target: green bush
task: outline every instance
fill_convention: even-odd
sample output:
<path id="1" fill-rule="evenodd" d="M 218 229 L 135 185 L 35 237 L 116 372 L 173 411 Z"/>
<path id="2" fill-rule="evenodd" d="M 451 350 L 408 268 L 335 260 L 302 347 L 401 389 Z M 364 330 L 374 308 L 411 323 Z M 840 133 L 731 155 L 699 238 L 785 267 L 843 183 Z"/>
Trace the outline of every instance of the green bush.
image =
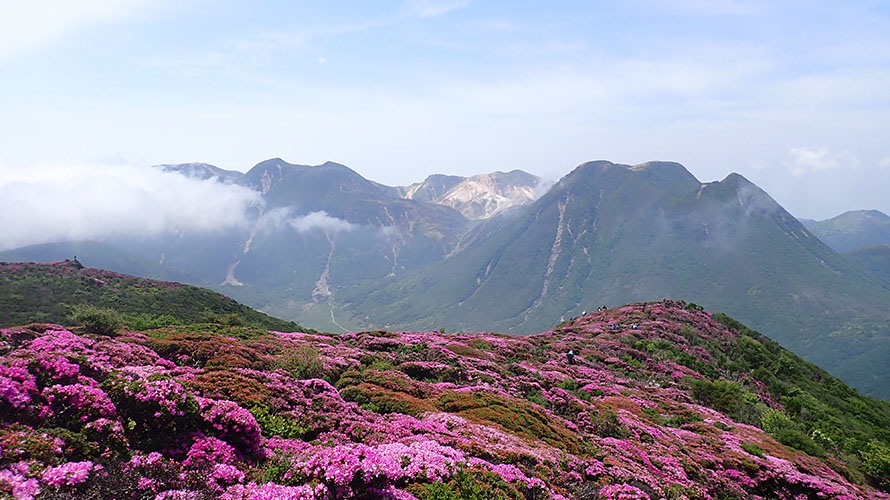
<path id="1" fill-rule="evenodd" d="M 692 390 L 692 394 L 695 399 L 702 404 L 731 416 L 735 414 L 744 402 L 743 391 L 739 383 L 723 380 L 719 380 L 712 382 L 702 379 L 687 379 Z"/>
<path id="2" fill-rule="evenodd" d="M 292 416 L 271 413 L 268 408 L 262 405 L 257 405 L 250 409 L 250 413 L 254 416 L 261 429 L 262 433 L 265 437 L 269 437 L 276 436 L 287 439 L 299 439 L 306 433 L 308 429 L 302 425 Z"/>
<path id="3" fill-rule="evenodd" d="M 881 488 L 886 490 L 890 490 L 890 447 L 880 441 L 871 440 L 860 453 L 862 458 L 865 471 L 872 480 L 878 483 Z"/>
<path id="4" fill-rule="evenodd" d="M 748 453 L 755 456 L 759 457 L 763 457 L 765 451 L 758 445 L 754 443 L 742 443 L 741 448 Z"/>
<path id="5" fill-rule="evenodd" d="M 103 335 L 113 335 L 115 331 L 123 325 L 123 320 L 120 314 L 113 309 L 107 308 L 100 308 L 85 304 L 73 307 L 70 317 L 76 323 L 82 325 L 86 332 Z"/>
<path id="6" fill-rule="evenodd" d="M 796 428 L 785 428 L 776 433 L 775 437 L 783 444 L 800 450 L 812 456 L 821 457 L 825 454 L 824 448 L 814 441 L 811 437 L 801 430 Z"/>
<path id="7" fill-rule="evenodd" d="M 143 313 L 134 315 L 124 315 L 123 320 L 124 324 L 130 329 L 134 331 L 143 331 L 161 328 L 169 326 L 177 326 L 183 324 L 178 319 L 168 314 L 160 315 L 156 315 L 148 313 Z"/>
<path id="8" fill-rule="evenodd" d="M 423 491 L 415 491 L 422 500 L 522 500 L 527 497 L 507 483 L 499 476 L 491 472 L 468 469 L 459 470 L 448 483 L 435 483 L 423 485 Z M 536 495 L 530 498 L 538 498 Z"/>
<path id="9" fill-rule="evenodd" d="M 596 434 L 603 437 L 610 437 L 622 439 L 628 436 L 629 432 L 619 420 L 616 413 L 610 408 L 603 408 L 600 412 L 591 415 L 592 425 Z"/>
<path id="10" fill-rule="evenodd" d="M 298 379 L 322 378 L 324 374 L 324 368 L 323 363 L 316 348 L 309 346 L 302 346 L 285 351 L 280 357 L 276 367 L 282 369 Z"/>
<path id="11" fill-rule="evenodd" d="M 768 409 L 762 414 L 760 427 L 766 432 L 770 434 L 775 435 L 783 429 L 794 427 L 794 423 L 789 416 L 780 410 L 772 409 Z"/>

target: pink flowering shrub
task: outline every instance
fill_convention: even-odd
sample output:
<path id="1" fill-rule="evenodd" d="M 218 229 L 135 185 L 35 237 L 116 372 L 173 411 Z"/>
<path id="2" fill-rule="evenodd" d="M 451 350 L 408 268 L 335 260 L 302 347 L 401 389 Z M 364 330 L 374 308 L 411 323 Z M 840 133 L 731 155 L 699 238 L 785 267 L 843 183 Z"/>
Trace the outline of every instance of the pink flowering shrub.
<path id="1" fill-rule="evenodd" d="M 0 470 L 0 491 L 6 492 L 12 495 L 15 500 L 32 500 L 41 490 L 38 480 L 34 478 L 28 478 L 29 468 L 27 464 L 22 462 L 11 465 L 9 468 Z"/>
<path id="2" fill-rule="evenodd" d="M 45 484 L 56 487 L 63 486 L 72 486 L 85 482 L 94 468 L 101 468 L 88 461 L 81 462 L 69 462 L 56 467 L 51 467 L 45 470 L 42 475 L 42 480 Z"/>
<path id="3" fill-rule="evenodd" d="M 649 500 L 650 496 L 639 488 L 628 484 L 618 484 L 614 485 L 609 485 L 602 488 L 599 493 L 601 499 L 606 500 Z"/>
<path id="4" fill-rule="evenodd" d="M 106 418 L 114 416 L 116 412 L 116 408 L 105 392 L 96 387 L 80 384 L 73 384 L 69 385 L 55 385 L 45 388 L 42 394 L 56 419 L 61 421 L 74 420 L 85 422 L 102 418 Z"/>
<path id="5" fill-rule="evenodd" d="M 257 500 L 274 499 L 331 500 L 338 498 L 413 500 L 484 498 L 507 500 L 590 498 L 620 500 L 675 498 L 890 498 L 877 487 L 887 462 L 886 444 L 877 440 L 860 450 L 870 484 L 854 484 L 836 457 L 821 458 L 784 446 L 757 426 L 783 428 L 792 425 L 792 405 L 726 353 L 736 348 L 740 360 L 756 359 L 764 340 L 744 339 L 706 313 L 669 301 L 652 305 L 634 304 L 581 317 L 550 332 L 523 338 L 492 334 L 445 335 L 439 332 L 357 332 L 337 336 L 295 333 L 199 331 L 177 326 L 146 333 L 120 333 L 113 338 L 74 334 L 54 325 L 0 331 L 0 467 L 0 498 L 62 497 Z M 294 352 L 311 352 L 311 371 L 294 361 Z M 833 446 L 832 436 L 813 432 L 802 436 Z M 572 348 L 576 363 L 569 366 L 564 355 Z"/>

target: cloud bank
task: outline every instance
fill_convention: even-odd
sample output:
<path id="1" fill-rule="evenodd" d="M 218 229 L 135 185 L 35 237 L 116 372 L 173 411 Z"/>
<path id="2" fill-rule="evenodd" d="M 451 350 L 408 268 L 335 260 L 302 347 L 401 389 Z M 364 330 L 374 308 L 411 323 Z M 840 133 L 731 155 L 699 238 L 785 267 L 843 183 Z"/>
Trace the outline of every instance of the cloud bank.
<path id="1" fill-rule="evenodd" d="M 26 172 L 0 169 L 0 250 L 35 244 L 62 241 L 102 240 L 111 237 L 134 237 L 153 236 L 166 232 L 207 232 L 247 226 L 249 209 L 262 203 L 260 193 L 241 186 L 222 184 L 213 180 L 199 180 L 151 168 L 130 167 L 56 166 L 30 170 Z"/>
<path id="2" fill-rule="evenodd" d="M 292 207 L 280 207 L 263 214 L 257 226 L 263 230 L 279 230 L 286 227 L 290 227 L 300 233 L 304 233 L 316 230 L 321 230 L 333 233 L 352 230 L 360 226 L 342 219 L 328 215 L 325 211 L 311 212 L 305 215 L 295 215 Z"/>

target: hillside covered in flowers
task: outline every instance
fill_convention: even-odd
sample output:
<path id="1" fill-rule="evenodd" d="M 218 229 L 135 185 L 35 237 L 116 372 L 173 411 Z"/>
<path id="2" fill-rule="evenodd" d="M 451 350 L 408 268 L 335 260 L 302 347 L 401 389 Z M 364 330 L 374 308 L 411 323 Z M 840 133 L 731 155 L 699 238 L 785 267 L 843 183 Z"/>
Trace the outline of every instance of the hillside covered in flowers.
<path id="1" fill-rule="evenodd" d="M 731 319 L 678 301 L 667 300 L 597 311 L 528 338 L 486 333 L 456 335 L 376 331 L 335 335 L 281 332 L 206 323 L 134 332 L 125 328 L 108 337 L 45 323 L 0 330 L 0 499 L 331 499 L 605 499 L 890 498 L 884 491 L 890 484 L 890 404 L 861 396 L 834 378 Z"/>

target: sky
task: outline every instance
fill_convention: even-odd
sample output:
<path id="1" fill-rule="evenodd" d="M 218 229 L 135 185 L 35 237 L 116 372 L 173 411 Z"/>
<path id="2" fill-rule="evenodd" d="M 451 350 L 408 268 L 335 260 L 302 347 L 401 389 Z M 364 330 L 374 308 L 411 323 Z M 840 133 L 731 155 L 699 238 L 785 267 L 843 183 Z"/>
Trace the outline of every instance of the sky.
<path id="1" fill-rule="evenodd" d="M 737 172 L 754 181 L 797 217 L 825 219 L 851 209 L 878 209 L 890 214 L 890 5 L 886 1 L 678 0 L 570 1 L 417 0 L 377 1 L 34 0 L 23 2 L 0 0 L 0 192 L 44 189 L 60 205 L 70 202 L 64 180 L 102 185 L 135 168 L 164 163 L 203 162 L 243 172 L 264 159 L 280 157 L 292 163 L 319 164 L 329 160 L 346 164 L 367 178 L 390 185 L 405 185 L 435 173 L 464 175 L 519 168 L 553 180 L 585 161 L 600 159 L 629 164 L 653 160 L 679 161 L 705 183 Z M 246 193 L 229 192 L 225 194 L 249 204 Z"/>

